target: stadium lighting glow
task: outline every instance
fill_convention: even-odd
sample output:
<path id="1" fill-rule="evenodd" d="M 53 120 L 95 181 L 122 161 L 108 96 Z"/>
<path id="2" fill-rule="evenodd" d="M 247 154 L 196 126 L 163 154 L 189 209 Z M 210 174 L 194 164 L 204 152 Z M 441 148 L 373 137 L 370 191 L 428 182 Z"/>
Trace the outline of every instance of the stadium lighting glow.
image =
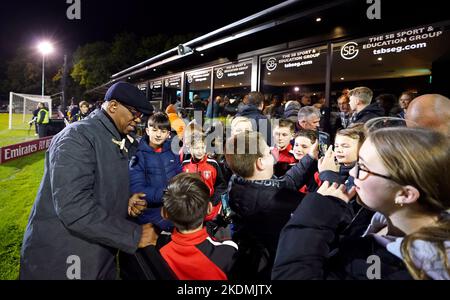
<path id="1" fill-rule="evenodd" d="M 39 51 L 42 55 L 42 88 L 41 92 L 43 98 L 44 97 L 45 87 L 45 59 L 46 55 L 51 54 L 54 50 L 53 44 L 48 41 L 43 41 L 39 43 L 37 47 Z"/>
<path id="2" fill-rule="evenodd" d="M 43 55 L 47 55 L 53 52 L 54 50 L 53 46 L 50 42 L 46 41 L 45 41 L 38 43 L 38 48 L 39 52 Z"/>

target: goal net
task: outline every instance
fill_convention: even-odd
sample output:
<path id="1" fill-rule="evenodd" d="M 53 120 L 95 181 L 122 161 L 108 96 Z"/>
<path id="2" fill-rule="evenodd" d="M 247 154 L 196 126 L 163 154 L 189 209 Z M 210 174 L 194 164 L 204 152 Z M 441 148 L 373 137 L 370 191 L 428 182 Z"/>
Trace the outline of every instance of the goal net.
<path id="1" fill-rule="evenodd" d="M 10 99 L 8 107 L 9 115 L 9 129 L 29 129 L 29 123 L 33 117 L 33 111 L 37 109 L 37 105 L 42 102 L 49 110 L 49 116 L 52 117 L 52 100 L 50 96 L 33 95 L 27 94 L 22 94 L 10 92 Z"/>

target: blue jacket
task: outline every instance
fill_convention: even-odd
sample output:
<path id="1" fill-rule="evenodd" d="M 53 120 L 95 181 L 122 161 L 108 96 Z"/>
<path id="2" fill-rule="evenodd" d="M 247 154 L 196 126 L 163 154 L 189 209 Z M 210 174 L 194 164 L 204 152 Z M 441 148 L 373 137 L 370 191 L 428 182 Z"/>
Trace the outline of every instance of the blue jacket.
<path id="1" fill-rule="evenodd" d="M 132 159 L 130 163 L 130 189 L 131 193 L 145 193 L 148 208 L 138 219 L 139 224 L 151 223 L 163 230 L 170 231 L 173 226 L 170 222 L 163 220 L 161 216 L 162 199 L 163 193 L 170 179 L 182 171 L 182 167 L 178 155 L 172 152 L 171 147 L 171 140 L 164 142 L 161 153 L 155 152 L 153 148 L 149 146 L 148 137 L 144 137 L 140 142 L 136 154 Z"/>

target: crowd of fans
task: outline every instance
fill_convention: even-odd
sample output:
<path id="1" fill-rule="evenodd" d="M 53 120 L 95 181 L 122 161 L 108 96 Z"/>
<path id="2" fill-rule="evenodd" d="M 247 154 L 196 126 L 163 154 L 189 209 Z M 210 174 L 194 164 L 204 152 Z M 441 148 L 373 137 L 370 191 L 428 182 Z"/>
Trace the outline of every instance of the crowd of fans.
<path id="1" fill-rule="evenodd" d="M 358 87 L 351 90 L 344 90 L 335 103 L 338 111 L 328 109 L 323 98 L 313 104 L 307 95 L 298 100 L 284 101 L 275 96 L 270 104 L 265 103 L 263 94 L 254 92 L 248 94 L 234 116 L 228 115 L 225 121 L 204 119 L 182 121 L 174 105 L 167 106 L 166 113 L 156 113 L 148 119 L 146 133 L 130 163 L 130 185 L 133 193 L 142 193 L 141 202 L 129 202 L 130 215 L 142 224 L 151 222 L 160 237 L 156 243 L 164 260 L 179 279 L 409 279 L 450 279 L 450 235 L 449 198 L 450 166 L 449 147 L 450 125 L 450 100 L 440 95 L 417 96 L 409 92 L 402 93 L 397 101 L 394 95 L 383 94 L 375 97 L 368 87 Z M 370 275 L 368 259 L 372 254 L 380 258 L 379 274 Z M 211 104 L 212 118 L 220 117 Z"/>
<path id="2" fill-rule="evenodd" d="M 225 100 L 218 96 L 207 105 L 194 95 L 194 119 L 188 119 L 185 110 L 174 104 L 147 117 L 142 138 L 129 133 L 122 143 L 116 140 L 121 149 L 126 148 L 129 161 L 129 183 L 132 196 L 128 203 L 128 218 L 141 225 L 152 223 L 149 228 L 157 238 L 153 243 L 162 260 L 176 279 L 204 280 L 253 279 L 450 279 L 450 151 L 450 100 L 438 94 L 419 96 L 406 91 L 397 98 L 389 93 L 375 96 L 369 87 L 345 89 L 328 108 L 324 97 L 303 96 L 298 101 L 274 96 L 269 102 L 260 92 L 250 92 L 241 102 Z M 69 108 L 68 119 L 72 122 L 83 122 L 93 108 L 84 101 Z M 124 105 L 140 121 L 143 115 Z M 40 108 L 38 122 L 45 119 L 45 112 Z M 369 262 L 375 256 L 380 265 L 373 266 Z M 122 265 L 124 275 L 128 266 Z"/>

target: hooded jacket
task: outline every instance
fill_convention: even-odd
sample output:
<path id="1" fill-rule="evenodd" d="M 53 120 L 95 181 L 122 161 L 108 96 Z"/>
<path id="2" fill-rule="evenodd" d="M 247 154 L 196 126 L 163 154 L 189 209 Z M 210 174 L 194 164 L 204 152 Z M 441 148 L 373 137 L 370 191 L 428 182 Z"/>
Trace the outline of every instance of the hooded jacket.
<path id="1" fill-rule="evenodd" d="M 431 242 L 420 240 L 416 240 L 412 243 L 411 252 L 411 257 L 414 264 L 419 268 L 425 272 L 428 277 L 434 280 L 450 280 L 450 275 L 445 268 L 445 263 L 443 259 L 439 254 L 435 246 Z M 377 232 L 388 225 L 387 220 L 381 213 L 378 212 L 373 215 L 371 222 L 363 236 L 373 236 L 380 245 L 384 246 L 389 253 L 392 254 L 398 258 L 404 260 L 403 254 L 401 252 L 401 245 L 403 241 L 404 237 L 383 236 L 379 236 L 375 234 Z M 450 260 L 450 237 L 444 244 L 447 250 L 447 259 Z M 450 218 L 450 214 L 443 214 L 442 218 Z"/>
<path id="2" fill-rule="evenodd" d="M 132 194 L 137 193 L 146 193 L 145 199 L 148 207 L 138 218 L 139 224 L 151 223 L 166 231 L 170 231 L 172 226 L 170 222 L 163 220 L 160 213 L 162 205 L 162 200 L 163 192 L 171 178 L 182 172 L 182 168 L 178 155 L 172 152 L 171 147 L 171 140 L 167 140 L 163 145 L 160 152 L 155 151 L 149 144 L 149 140 L 147 136 L 140 141 L 136 154 L 130 162 L 130 190 Z"/>
<path id="3" fill-rule="evenodd" d="M 267 252 L 265 259 L 267 259 L 265 271 L 269 270 L 268 278 L 270 276 L 270 272 L 275 254 L 280 232 L 302 199 L 302 195 L 298 193 L 298 189 L 307 182 L 308 178 L 312 175 L 310 171 L 314 164 L 314 160 L 307 154 L 299 163 L 295 165 L 287 172 L 285 176 L 278 178 L 274 176 L 272 179 L 264 180 L 249 180 L 233 175 L 230 180 L 229 191 L 229 203 L 231 208 L 236 215 L 232 218 L 235 232 L 233 238 L 239 245 L 243 247 L 241 253 L 245 253 L 246 249 L 254 247 Z M 241 272 L 249 272 L 248 268 L 242 265 Z M 256 274 L 249 274 L 250 277 L 255 278 Z M 252 254 L 248 255 L 253 259 Z"/>
<path id="4" fill-rule="evenodd" d="M 371 119 L 384 116 L 384 110 L 376 103 L 374 103 L 369 105 L 359 112 L 354 114 L 351 119 L 350 124 L 359 123 L 365 123 Z"/>
<path id="5" fill-rule="evenodd" d="M 298 113 L 301 107 L 300 103 L 299 103 L 296 101 L 289 101 L 286 105 L 283 115 L 284 118 L 289 119 L 296 123 L 298 122 Z"/>

